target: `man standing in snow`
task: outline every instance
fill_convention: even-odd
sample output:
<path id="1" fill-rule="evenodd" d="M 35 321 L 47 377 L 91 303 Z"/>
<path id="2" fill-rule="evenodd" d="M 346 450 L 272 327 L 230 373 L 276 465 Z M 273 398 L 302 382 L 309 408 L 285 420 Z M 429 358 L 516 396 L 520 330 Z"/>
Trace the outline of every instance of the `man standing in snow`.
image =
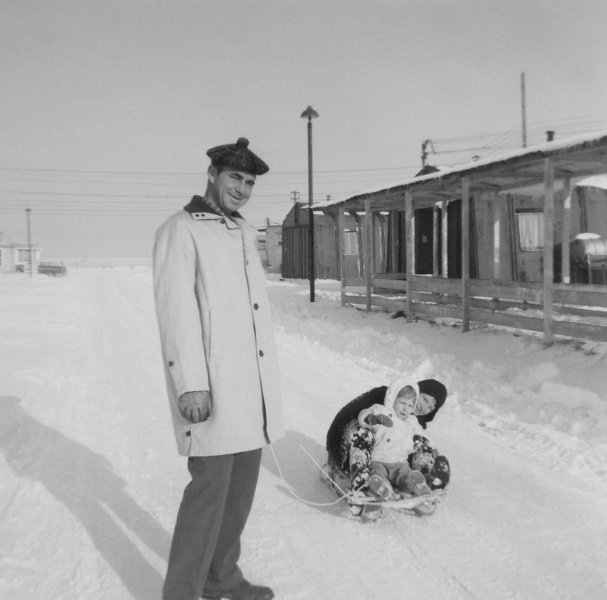
<path id="1" fill-rule="evenodd" d="M 248 202 L 257 176 L 268 172 L 268 166 L 248 148 L 248 140 L 240 137 L 236 143 L 211 148 L 207 153 L 211 162 L 205 196 L 194 196 L 188 205 L 171 217 L 157 230 L 154 251 L 154 289 L 168 393 L 179 453 L 187 457 L 191 481 L 185 490 L 175 526 L 162 600 L 230 599 L 235 600 L 270 600 L 274 595 L 270 588 L 249 583 L 239 568 L 240 538 L 253 502 L 263 447 L 283 434 L 277 359 L 265 278 L 256 247 L 256 229 L 246 223 L 238 211 Z"/>

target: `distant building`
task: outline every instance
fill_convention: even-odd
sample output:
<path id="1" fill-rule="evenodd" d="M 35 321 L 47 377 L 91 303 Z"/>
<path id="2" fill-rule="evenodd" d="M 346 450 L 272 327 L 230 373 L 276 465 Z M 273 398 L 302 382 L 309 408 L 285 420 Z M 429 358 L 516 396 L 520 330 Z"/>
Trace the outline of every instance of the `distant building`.
<path id="1" fill-rule="evenodd" d="M 309 210 L 305 204 L 297 202 L 293 206 L 285 218 L 282 225 L 282 233 L 283 237 L 281 275 L 286 278 L 308 278 L 308 262 Z M 338 249 L 339 243 L 335 219 L 330 214 L 314 214 L 314 241 L 315 277 L 319 279 L 341 279 Z M 346 227 L 344 264 L 347 277 L 359 277 L 361 266 L 359 259 L 360 229 L 357 223 L 355 215 L 347 214 L 344 221 Z"/>
<path id="2" fill-rule="evenodd" d="M 15 242 L 6 241 L 2 232 L 0 232 L 0 273 L 28 272 L 30 265 L 30 260 L 29 255 L 30 249 L 27 244 Z M 33 272 L 36 272 L 40 261 L 40 248 L 36 245 L 31 245 L 32 258 L 31 263 Z"/>
<path id="3" fill-rule="evenodd" d="M 282 262 L 282 225 L 268 225 L 266 228 L 266 243 L 267 267 L 269 272 L 276 273 L 280 273 Z"/>
<path id="4" fill-rule="evenodd" d="M 279 273 L 281 268 L 282 256 L 282 225 L 270 225 L 269 222 L 266 226 L 258 228 L 257 239 L 257 248 L 264 270 L 273 273 Z"/>
<path id="5" fill-rule="evenodd" d="M 260 227 L 262 228 L 258 228 L 256 240 L 257 250 L 264 270 L 267 270 L 268 260 L 266 248 L 266 231 L 265 227 Z"/>

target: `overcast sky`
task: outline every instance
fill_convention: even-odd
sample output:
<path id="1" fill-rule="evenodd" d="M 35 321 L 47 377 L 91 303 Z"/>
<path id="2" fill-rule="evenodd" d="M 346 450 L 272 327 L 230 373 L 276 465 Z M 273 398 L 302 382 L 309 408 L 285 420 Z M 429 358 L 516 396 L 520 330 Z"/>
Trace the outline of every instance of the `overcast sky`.
<path id="1" fill-rule="evenodd" d="M 46 258 L 149 256 L 155 228 L 194 194 L 204 192 L 208 147 L 248 137 L 251 148 L 270 165 L 270 173 L 258 179 L 254 198 L 243 212 L 252 223 L 281 222 L 291 206 L 293 190 L 307 202 L 307 129 L 300 114 L 310 103 L 321 116 L 313 122 L 315 201 L 335 198 L 409 178 L 419 171 L 422 140 L 432 139 L 430 164 L 448 165 L 514 148 L 522 144 L 521 73 L 525 73 L 528 144 L 544 141 L 546 129 L 554 129 L 558 139 L 590 131 L 607 130 L 607 0 L 196 0 L 0 0 L 1 129 L 0 162 L 0 228 L 5 240 L 26 241 L 25 208 L 32 208 L 32 234 Z"/>

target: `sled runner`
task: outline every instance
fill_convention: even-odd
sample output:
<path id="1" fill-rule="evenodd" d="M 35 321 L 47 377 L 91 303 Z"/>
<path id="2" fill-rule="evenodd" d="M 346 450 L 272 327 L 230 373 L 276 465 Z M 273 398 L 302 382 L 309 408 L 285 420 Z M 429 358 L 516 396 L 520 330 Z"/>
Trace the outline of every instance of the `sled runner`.
<path id="1" fill-rule="evenodd" d="M 321 468 L 320 480 L 341 497 L 348 500 L 350 507 L 350 513 L 354 516 L 362 516 L 366 509 L 379 509 L 379 514 L 375 516 L 382 516 L 384 511 L 394 511 L 399 513 L 420 516 L 433 515 L 438 505 L 444 498 L 447 493 L 442 489 L 432 491 L 428 494 L 417 496 L 402 492 L 398 493 L 398 498 L 390 500 L 381 500 L 367 490 L 363 490 L 354 496 L 347 494 L 349 479 L 347 474 L 339 469 L 327 465 Z"/>

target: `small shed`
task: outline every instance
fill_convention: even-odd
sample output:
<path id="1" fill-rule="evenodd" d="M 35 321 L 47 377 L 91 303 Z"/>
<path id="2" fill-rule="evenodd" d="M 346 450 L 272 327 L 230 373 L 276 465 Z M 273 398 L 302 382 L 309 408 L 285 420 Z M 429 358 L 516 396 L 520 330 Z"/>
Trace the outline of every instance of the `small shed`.
<path id="1" fill-rule="evenodd" d="M 282 225 L 272 225 L 268 224 L 266 227 L 266 243 L 267 265 L 268 271 L 272 273 L 281 273 L 282 255 Z"/>
<path id="2" fill-rule="evenodd" d="M 302 203 L 296 201 L 284 220 L 282 226 L 282 258 L 281 273 L 284 278 L 308 279 L 309 223 L 309 207 Z M 338 246 L 340 242 L 335 217 L 330 213 L 316 212 L 314 216 L 314 240 L 315 276 L 319 279 L 340 279 L 341 275 Z M 352 215 L 345 220 L 342 238 L 344 244 L 343 255 L 344 272 L 347 277 L 361 277 L 361 267 L 359 247 L 360 243 L 360 233 L 356 216 Z"/>
<path id="3" fill-rule="evenodd" d="M 30 265 L 30 246 L 26 244 L 4 240 L 4 236 L 0 231 L 0 273 L 28 272 Z M 32 270 L 36 273 L 40 259 L 40 248 L 36 245 L 32 245 L 31 248 L 32 261 L 31 259 Z"/>

